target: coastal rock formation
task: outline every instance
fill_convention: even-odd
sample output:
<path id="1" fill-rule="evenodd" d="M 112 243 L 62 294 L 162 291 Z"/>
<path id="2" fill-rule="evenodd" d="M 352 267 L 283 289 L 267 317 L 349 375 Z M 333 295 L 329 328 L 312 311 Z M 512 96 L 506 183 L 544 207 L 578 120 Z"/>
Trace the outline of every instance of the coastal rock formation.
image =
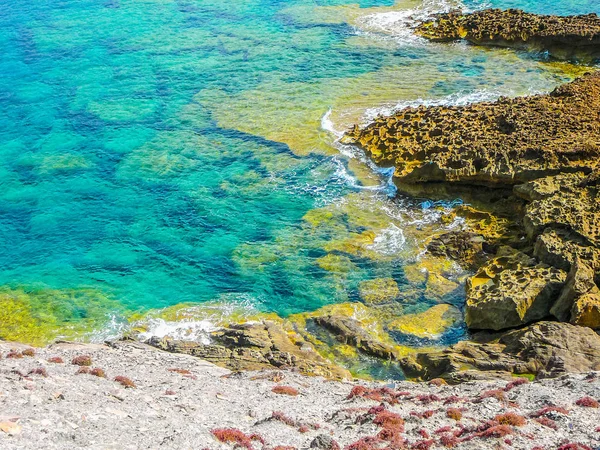
<path id="1" fill-rule="evenodd" d="M 342 141 L 362 147 L 374 162 L 382 166 L 395 167 L 395 178 L 399 183 L 448 182 L 504 187 L 526 182 L 546 176 L 572 172 L 589 173 L 600 165 L 600 122 L 597 117 L 600 106 L 600 73 L 596 72 L 557 88 L 549 94 L 510 99 L 502 98 L 493 103 L 483 103 L 466 106 L 446 106 L 406 108 L 389 117 L 379 117 L 372 123 L 362 129 L 357 126 L 346 134 Z"/>
<path id="2" fill-rule="evenodd" d="M 255 370 L 279 368 L 293 368 L 304 374 L 322 376 L 335 379 L 350 378 L 350 374 L 319 355 L 310 344 L 297 334 L 292 335 L 294 340 L 277 322 L 267 320 L 256 323 L 234 324 L 210 333 L 210 344 L 205 344 L 195 341 L 187 341 L 153 337 L 147 343 L 162 350 L 195 356 L 231 370 Z"/>
<path id="3" fill-rule="evenodd" d="M 472 232 L 464 231 L 453 231 L 433 238 L 427 247 L 428 252 L 437 257 L 446 257 L 458 262 L 464 267 L 472 269 L 480 266 L 485 260 L 486 256 L 483 249 L 484 239 L 481 235 Z"/>
<path id="4" fill-rule="evenodd" d="M 397 359 L 395 351 L 392 347 L 381 342 L 372 337 L 366 330 L 364 330 L 356 320 L 339 315 L 326 315 L 313 318 L 316 324 L 332 332 L 339 341 L 354 347 L 368 355 L 390 360 Z"/>
<path id="5" fill-rule="evenodd" d="M 504 333 L 491 333 L 483 332 L 475 334 L 470 341 L 464 341 L 443 350 L 422 352 L 410 357 L 404 358 L 399 362 L 408 376 L 427 380 L 441 377 L 452 382 L 501 377 L 508 378 L 515 374 L 532 374 L 540 378 L 555 377 L 566 373 L 581 372 L 600 369 L 600 336 L 589 328 L 556 322 L 538 322 L 525 328 Z"/>
<path id="6" fill-rule="evenodd" d="M 390 330 L 400 332 L 404 334 L 415 336 L 419 338 L 434 338 L 446 331 L 450 327 L 454 325 L 462 319 L 462 315 L 459 309 L 451 305 L 445 304 L 440 304 L 432 307 L 421 313 L 415 314 L 407 314 L 402 316 L 388 324 L 387 328 Z"/>
<path id="7" fill-rule="evenodd" d="M 497 9 L 488 9 L 467 14 L 457 11 L 436 15 L 432 20 L 420 23 L 415 32 L 419 35 L 427 39 L 440 42 L 464 39 L 475 44 L 517 47 L 531 47 L 542 50 L 550 50 L 566 48 L 582 49 L 580 48 L 600 49 L 600 18 L 595 14 L 564 17 L 532 14 L 516 9 L 503 10 Z"/>

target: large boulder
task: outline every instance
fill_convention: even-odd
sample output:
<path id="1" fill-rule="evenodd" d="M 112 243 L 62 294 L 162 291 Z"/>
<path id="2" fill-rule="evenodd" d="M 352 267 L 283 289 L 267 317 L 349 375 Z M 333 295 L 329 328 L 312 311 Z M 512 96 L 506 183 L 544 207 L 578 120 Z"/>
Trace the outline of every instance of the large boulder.
<path id="1" fill-rule="evenodd" d="M 401 359 L 400 364 L 407 376 L 427 380 L 440 377 L 452 382 L 458 382 L 478 379 L 503 377 L 508 378 L 518 374 L 525 375 L 531 374 L 540 378 L 555 377 L 566 373 L 595 371 L 600 370 L 600 336 L 589 328 L 556 322 L 539 322 L 521 329 L 502 333 L 493 333 L 481 332 L 473 335 L 472 341 L 464 341 L 443 350 L 424 351 L 412 356 Z"/>
<path id="2" fill-rule="evenodd" d="M 377 164 L 395 168 L 395 180 L 404 183 L 438 182 L 447 181 L 457 183 L 487 185 L 493 187 L 505 187 L 564 172 L 589 172 L 600 165 L 600 123 L 597 119 L 600 108 L 600 71 L 559 87 L 549 94 L 510 99 L 502 98 L 492 103 L 482 103 L 465 106 L 446 106 L 406 108 L 389 117 L 379 117 L 363 129 L 356 127 L 345 135 L 343 142 L 363 148 Z"/>
<path id="3" fill-rule="evenodd" d="M 189 354 L 206 360 L 215 364 L 235 371 L 246 370 L 257 370 L 279 368 L 288 368 L 297 370 L 305 375 L 314 375 L 337 379 L 350 378 L 349 372 L 335 365 L 319 355 L 309 343 L 303 340 L 301 336 L 294 334 L 292 342 L 290 334 L 277 321 L 265 321 L 231 325 L 210 333 L 210 343 L 206 344 L 194 341 L 175 340 L 167 337 L 163 338 L 153 337 L 147 343 L 153 346 L 169 352 Z"/>
<path id="4" fill-rule="evenodd" d="M 479 45 L 492 45 L 516 47 L 532 47 L 542 50 L 549 50 L 555 55 L 571 56 L 572 52 L 565 52 L 566 48 L 579 50 L 585 48 L 596 54 L 600 45 L 600 18 L 595 14 L 572 16 L 554 16 L 534 14 L 515 9 L 504 10 L 496 9 L 487 9 L 466 14 L 456 11 L 437 15 L 431 20 L 422 23 L 416 28 L 416 33 L 425 38 L 435 41 L 449 41 L 463 39 Z"/>
<path id="5" fill-rule="evenodd" d="M 468 327 L 474 329 L 483 329 L 498 330 L 520 326 L 547 317 L 563 286 L 566 278 L 566 273 L 558 269 L 541 264 L 536 264 L 534 260 L 521 253 L 503 249 L 498 257 L 492 260 L 481 268 L 467 283 L 467 292 L 465 316 L 465 320 Z"/>

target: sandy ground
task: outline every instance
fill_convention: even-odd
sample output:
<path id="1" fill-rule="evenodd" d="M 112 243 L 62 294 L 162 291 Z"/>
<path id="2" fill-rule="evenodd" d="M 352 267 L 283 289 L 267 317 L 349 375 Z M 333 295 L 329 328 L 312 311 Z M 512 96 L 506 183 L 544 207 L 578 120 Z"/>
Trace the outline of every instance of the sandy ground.
<path id="1" fill-rule="evenodd" d="M 387 427 L 394 427 L 406 448 L 444 448 L 444 444 L 467 449 L 499 448 L 532 449 L 536 447 L 553 450 L 567 443 L 581 443 L 593 448 L 600 448 L 600 409 L 576 405 L 577 401 L 587 396 L 600 401 L 600 373 L 573 375 L 554 380 L 523 384 L 503 392 L 507 382 L 482 382 L 451 386 L 439 386 L 406 382 L 392 384 L 333 382 L 282 371 L 235 374 L 194 357 L 163 352 L 137 343 L 118 342 L 113 347 L 62 343 L 36 350 L 34 356 L 20 355 L 26 346 L 0 342 L 0 449 L 232 449 L 234 444 L 219 442 L 211 432 L 216 429 L 235 428 L 246 434 L 259 434 L 266 444 L 253 440 L 245 442 L 246 447 L 257 450 L 288 446 L 299 449 L 335 447 L 334 440 L 342 450 L 365 436 L 376 436 Z M 524 425 L 490 429 L 486 421 L 506 412 L 514 412 L 524 418 Z M 92 366 L 105 370 L 106 378 L 76 373 L 81 367 L 71 364 L 73 357 L 90 355 Z M 547 411 L 544 426 L 531 416 L 546 406 L 561 406 L 569 412 Z M 298 390 L 298 396 L 272 392 L 275 386 L 288 386 Z M 381 439 L 377 445 L 349 447 L 356 450 L 385 448 L 390 441 Z M 129 377 L 136 387 L 126 388 L 113 379 L 118 376 Z M 376 419 L 380 414 L 403 419 L 404 425 Z M 456 408 L 463 417 L 458 421 L 448 417 L 448 408 Z M 59 356 L 65 363 L 47 362 Z M 503 422 L 523 422 L 510 417 Z M 359 396 L 347 399 L 352 390 Z M 17 358 L 7 356 L 15 349 Z M 361 390 L 356 385 L 375 390 Z M 481 399 L 483 392 L 490 397 Z"/>

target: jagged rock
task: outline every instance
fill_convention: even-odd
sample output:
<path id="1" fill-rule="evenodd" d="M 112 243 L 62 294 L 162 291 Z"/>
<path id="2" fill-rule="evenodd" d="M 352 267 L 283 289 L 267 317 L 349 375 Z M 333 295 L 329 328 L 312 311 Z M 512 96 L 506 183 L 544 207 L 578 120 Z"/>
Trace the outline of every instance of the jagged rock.
<path id="1" fill-rule="evenodd" d="M 502 333 L 491 333 L 483 332 L 475 334 L 470 341 L 464 341 L 443 350 L 421 352 L 413 356 L 401 359 L 400 364 L 407 376 L 428 380 L 435 378 L 443 378 L 451 382 L 458 382 L 478 379 L 503 377 L 507 378 L 515 374 L 533 374 L 540 378 L 556 377 L 567 373 L 600 370 L 600 336 L 589 328 L 556 322 L 539 322 L 521 329 Z"/>
<path id="2" fill-rule="evenodd" d="M 568 272 L 577 257 L 585 261 L 594 269 L 596 273 L 600 273 L 600 249 L 591 245 L 585 239 L 573 232 L 568 230 L 562 229 L 546 228 L 542 234 L 537 237 L 534 248 L 534 256 L 541 262 L 564 270 Z"/>
<path id="3" fill-rule="evenodd" d="M 334 439 L 329 436 L 325 434 L 320 434 L 311 442 L 310 447 L 311 448 L 322 450 L 340 450 L 340 446 Z"/>
<path id="4" fill-rule="evenodd" d="M 547 227 L 567 229 L 579 235 L 588 246 L 600 247 L 600 193 L 597 183 L 597 174 L 593 173 L 583 178 L 580 174 L 566 175 L 559 177 L 552 177 L 532 183 L 555 184 L 554 192 L 542 196 L 537 190 L 539 198 L 533 201 L 527 205 L 524 225 L 529 237 L 533 239 L 541 234 Z"/>
<path id="5" fill-rule="evenodd" d="M 315 323 L 333 333 L 339 341 L 355 347 L 366 354 L 384 359 L 398 359 L 395 350 L 390 346 L 377 340 L 361 327 L 360 323 L 356 320 L 338 315 L 319 316 L 314 318 Z"/>
<path id="6" fill-rule="evenodd" d="M 567 172 L 589 172 L 600 165 L 600 122 L 597 118 L 600 107 L 600 73 L 596 72 L 557 88 L 552 93 L 512 99 L 502 98 L 493 103 L 483 103 L 466 106 L 446 106 L 406 108 L 389 117 L 380 117 L 363 129 L 356 127 L 347 133 L 342 141 L 362 147 L 378 165 L 395 167 L 395 179 L 403 184 L 442 181 L 503 187 L 515 185 L 546 176 Z M 432 134 L 433 129 L 442 131 Z"/>
<path id="7" fill-rule="evenodd" d="M 485 259 L 485 255 L 483 249 L 484 237 L 475 233 L 464 231 L 452 231 L 432 239 L 427 248 L 428 251 L 435 256 L 442 257 L 446 257 L 459 262 L 463 267 L 470 268 L 478 267 Z"/>
<path id="8" fill-rule="evenodd" d="M 542 50 L 549 50 L 554 54 L 563 55 L 565 49 L 579 49 L 586 48 L 591 50 L 592 55 L 596 55 L 600 44 L 600 18 L 595 14 L 563 17 L 559 16 L 537 15 L 514 9 L 505 10 L 495 9 L 487 9 L 467 14 L 457 11 L 436 15 L 432 20 L 421 23 L 416 30 L 416 34 L 428 39 L 439 42 L 463 39 L 479 45 L 493 45 L 515 47 L 532 47 Z"/>
<path id="9" fill-rule="evenodd" d="M 550 311 L 559 321 L 567 321 L 571 320 L 571 312 L 576 301 L 581 297 L 589 293 L 598 294 L 600 291 L 594 281 L 594 272 L 592 268 L 580 259 L 577 259 L 573 265 L 569 273 L 563 290 L 560 296 L 553 306 Z M 576 324 L 582 323 L 572 322 Z"/>
<path id="10" fill-rule="evenodd" d="M 147 343 L 155 347 L 171 352 L 189 354 L 204 359 L 222 367 L 237 371 L 242 370 L 256 370 L 278 368 L 294 368 L 304 374 L 322 376 L 329 378 L 350 378 L 350 374 L 346 370 L 339 367 L 322 357 L 305 341 L 298 335 L 294 335 L 294 342 L 290 339 L 290 335 L 276 322 L 272 321 L 264 321 L 256 323 L 234 324 L 210 333 L 211 344 L 204 344 L 193 341 L 175 340 L 167 337 L 163 338 L 153 337 Z"/>
<path id="11" fill-rule="evenodd" d="M 581 296 L 574 302 L 572 310 L 571 323 L 596 329 L 600 328 L 600 290 L 598 288 Z"/>
<path id="12" fill-rule="evenodd" d="M 536 320 L 541 320 L 549 315 L 550 309 L 556 300 L 565 281 L 567 275 L 564 271 L 541 264 L 534 265 L 535 261 L 521 253 L 514 253 L 505 255 L 501 252 L 499 256 L 481 268 L 476 275 L 467 282 L 467 294 L 465 316 L 466 323 L 469 328 L 497 330 L 520 326 Z"/>

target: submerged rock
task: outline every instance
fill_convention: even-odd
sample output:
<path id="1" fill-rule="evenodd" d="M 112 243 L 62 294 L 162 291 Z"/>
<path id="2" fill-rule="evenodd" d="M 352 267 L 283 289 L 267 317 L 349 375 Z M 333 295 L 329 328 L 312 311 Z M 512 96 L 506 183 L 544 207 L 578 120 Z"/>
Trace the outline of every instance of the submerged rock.
<path id="1" fill-rule="evenodd" d="M 359 294 L 362 300 L 368 305 L 377 304 L 388 303 L 397 299 L 400 295 L 400 291 L 397 282 L 390 278 L 380 278 L 376 279 L 361 282 L 359 286 Z"/>
<path id="2" fill-rule="evenodd" d="M 407 375 L 425 380 L 440 378 L 453 382 L 458 382 L 478 379 L 503 377 L 508 378 L 515 374 L 532 374 L 540 378 L 554 377 L 567 373 L 600 370 L 600 336 L 589 328 L 556 322 L 539 322 L 525 328 L 504 333 L 491 334 L 484 332 L 475 334 L 472 341 L 464 341 L 443 350 L 426 351 L 404 358 L 399 362 Z"/>
<path id="3" fill-rule="evenodd" d="M 428 252 L 435 256 L 442 257 L 446 257 L 459 262 L 463 267 L 472 268 L 478 267 L 485 258 L 483 247 L 484 239 L 481 235 L 472 232 L 464 231 L 452 231 L 437 237 L 433 238 L 427 247 Z"/>
<path id="4" fill-rule="evenodd" d="M 434 338 L 443 333 L 462 319 L 462 314 L 456 307 L 446 304 L 436 305 L 421 313 L 415 314 L 409 314 L 402 316 L 388 324 L 388 329 L 415 336 L 419 338 Z"/>
<path id="5" fill-rule="evenodd" d="M 511 186 L 547 176 L 571 172 L 588 173 L 600 165 L 600 122 L 597 117 L 600 106 L 600 71 L 559 87 L 549 94 L 510 99 L 502 98 L 493 103 L 483 103 L 466 106 L 446 106 L 406 108 L 389 117 L 380 117 L 363 129 L 356 127 L 345 135 L 342 141 L 362 147 L 378 165 L 395 166 L 395 179 L 402 183 L 440 182 L 444 181 L 499 187 Z"/>
<path id="6" fill-rule="evenodd" d="M 457 11 L 436 15 L 432 20 L 421 23 L 414 32 L 427 39 L 440 42 L 464 39 L 470 42 L 481 45 L 492 45 L 514 47 L 531 47 L 541 50 L 548 50 L 558 56 L 564 55 L 565 49 L 590 49 L 594 55 L 600 51 L 600 18 L 595 14 L 572 16 L 536 15 L 515 9 L 504 10 L 496 9 L 487 9 L 466 14 Z M 568 51 L 565 56 L 573 53 Z"/>
<path id="7" fill-rule="evenodd" d="M 206 360 L 222 367 L 237 371 L 242 370 L 257 370 L 277 368 L 293 368 L 306 375 L 314 375 L 337 379 L 350 378 L 349 372 L 335 365 L 318 354 L 308 342 L 304 341 L 302 337 L 296 334 L 292 336 L 276 322 L 266 320 L 261 322 L 234 324 L 210 333 L 211 344 L 207 344 L 191 341 L 175 340 L 167 337 L 163 338 L 153 337 L 146 343 L 160 349 L 175 353 L 182 353 L 192 355 Z"/>

